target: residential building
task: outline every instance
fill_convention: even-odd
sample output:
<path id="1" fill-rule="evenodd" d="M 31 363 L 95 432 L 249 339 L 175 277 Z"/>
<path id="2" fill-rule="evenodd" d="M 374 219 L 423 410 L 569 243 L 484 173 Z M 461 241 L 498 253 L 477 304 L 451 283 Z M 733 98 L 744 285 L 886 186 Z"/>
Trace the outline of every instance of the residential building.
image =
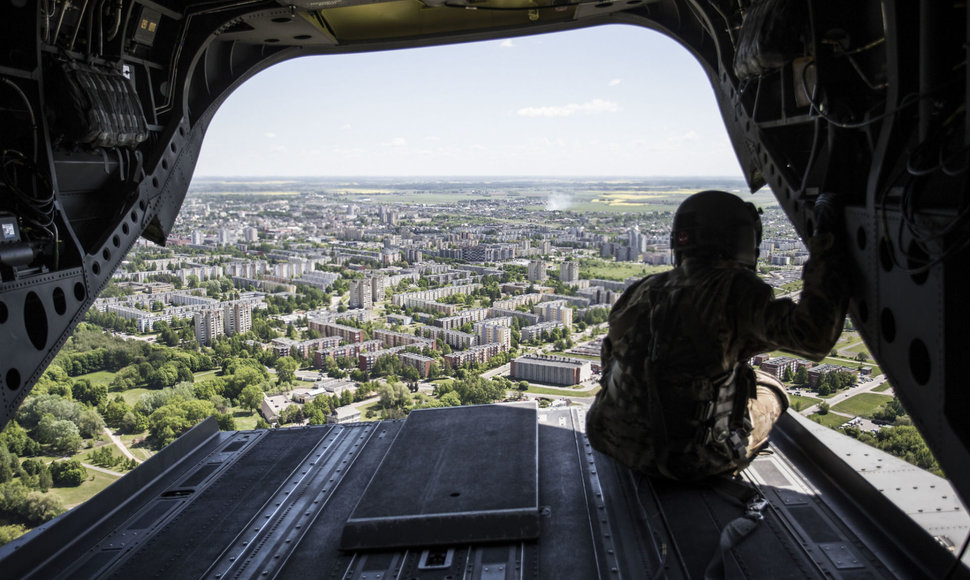
<path id="1" fill-rule="evenodd" d="M 372 287 L 371 281 L 366 279 L 355 279 L 350 281 L 349 286 L 349 301 L 348 305 L 350 309 L 365 308 L 370 308 L 373 306 Z"/>
<path id="2" fill-rule="evenodd" d="M 579 279 L 579 266 L 577 262 L 571 261 L 565 261 L 560 266 L 560 280 L 565 284 L 571 284 L 577 282 Z"/>
<path id="3" fill-rule="evenodd" d="M 774 377 L 780 380 L 784 378 L 786 371 L 795 372 L 798 361 L 790 357 L 775 357 L 762 362 L 760 366 L 761 371 Z"/>
<path id="4" fill-rule="evenodd" d="M 200 345 L 207 346 L 212 344 L 216 338 L 224 334 L 225 329 L 224 324 L 224 312 L 222 309 L 213 308 L 194 313 L 194 328 L 196 340 Z"/>
<path id="5" fill-rule="evenodd" d="M 541 317 L 539 318 L 545 322 L 560 322 L 569 329 L 572 325 L 573 309 L 569 307 L 565 301 L 559 300 L 555 301 L 545 302 L 533 306 L 533 312 Z"/>
<path id="6" fill-rule="evenodd" d="M 592 377 L 591 361 L 556 356 L 527 355 L 513 360 L 511 364 L 511 377 L 516 380 L 523 380 L 548 384 L 568 386 L 578 384 L 588 380 Z"/>
<path id="7" fill-rule="evenodd" d="M 427 378 L 430 372 L 431 366 L 435 361 L 435 359 L 426 356 L 408 352 L 402 352 L 399 356 L 402 363 L 417 368 L 419 373 L 422 378 Z"/>
<path id="8" fill-rule="evenodd" d="M 530 282 L 544 281 L 548 279 L 547 268 L 546 262 L 542 260 L 533 260 L 528 263 L 527 275 Z"/>
<path id="9" fill-rule="evenodd" d="M 245 301 L 235 301 L 226 303 L 225 302 L 223 319 L 225 334 L 230 335 L 247 332 L 252 329 L 252 303 Z"/>

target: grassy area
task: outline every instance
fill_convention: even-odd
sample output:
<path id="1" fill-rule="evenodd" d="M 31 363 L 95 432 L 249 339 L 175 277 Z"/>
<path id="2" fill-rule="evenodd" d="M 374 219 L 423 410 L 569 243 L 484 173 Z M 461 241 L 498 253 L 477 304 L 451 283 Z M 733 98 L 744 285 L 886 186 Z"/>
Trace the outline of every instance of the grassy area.
<path id="1" fill-rule="evenodd" d="M 125 445 L 134 456 L 143 461 L 146 460 L 154 454 L 147 446 L 144 441 L 147 435 L 147 431 L 139 434 L 132 434 L 120 435 L 120 438 Z"/>
<path id="2" fill-rule="evenodd" d="M 78 458 L 83 462 L 87 463 L 94 464 L 91 458 L 91 454 L 102 447 L 106 447 L 114 457 L 124 460 L 127 458 L 118 447 L 109 441 L 99 445 L 97 445 L 93 448 L 84 450 Z M 107 469 L 114 469 L 118 471 L 121 469 L 109 468 Z"/>
<path id="3" fill-rule="evenodd" d="M 813 397 L 794 395 L 789 394 L 788 396 L 790 404 L 793 408 L 804 409 L 823 401 L 821 399 Z"/>
<path id="4" fill-rule="evenodd" d="M 214 377 L 221 374 L 222 371 L 218 369 L 206 371 L 201 371 L 194 374 L 194 381 L 197 382 L 208 377 Z"/>
<path id="5" fill-rule="evenodd" d="M 890 389 L 891 388 L 891 384 L 887 381 L 875 388 L 871 391 L 878 392 L 884 392 Z"/>
<path id="6" fill-rule="evenodd" d="M 869 360 L 871 360 L 871 354 L 868 349 L 864 342 L 860 341 L 852 346 L 845 349 L 846 350 L 857 354 L 860 353 L 864 353 L 869 356 Z"/>
<path id="7" fill-rule="evenodd" d="M 237 430 L 248 430 L 255 429 L 258 417 L 257 413 L 239 408 L 231 409 L 236 427 Z"/>
<path id="8" fill-rule="evenodd" d="M 383 409 L 379 401 L 375 401 L 374 403 L 359 407 L 361 414 L 361 420 L 366 421 L 376 421 L 381 420 L 381 414 Z M 368 416 L 369 411 L 373 413 L 373 416 Z"/>
<path id="9" fill-rule="evenodd" d="M 641 278 L 647 275 L 670 270 L 670 266 L 647 266 L 643 264 L 631 262 L 611 262 L 603 260 L 584 259 L 580 261 L 580 277 L 595 279 L 604 279 L 621 281 L 631 277 Z"/>
<path id="10" fill-rule="evenodd" d="M 126 403 L 132 407 L 138 402 L 142 395 L 153 391 L 149 389 L 145 388 L 133 388 L 123 392 L 122 395 Z"/>
<path id="11" fill-rule="evenodd" d="M 599 385 L 593 389 L 584 391 L 575 389 L 556 389 L 531 386 L 526 392 L 539 395 L 563 397 L 564 396 L 593 397 L 600 389 Z"/>
<path id="12" fill-rule="evenodd" d="M 96 372 L 80 375 L 74 378 L 74 380 L 87 379 L 92 385 L 103 384 L 110 384 L 114 378 L 116 373 L 109 371 L 99 371 Z"/>
<path id="13" fill-rule="evenodd" d="M 891 396 L 872 393 L 861 393 L 850 398 L 833 406 L 832 409 L 839 412 L 849 414 L 856 416 L 870 417 L 872 413 L 881 405 L 891 400 Z"/>
<path id="14" fill-rule="evenodd" d="M 810 418 L 829 428 L 836 429 L 849 420 L 845 417 L 830 413 L 823 415 L 817 414 L 810 415 Z"/>
<path id="15" fill-rule="evenodd" d="M 52 487 L 48 493 L 50 493 L 58 497 L 66 508 L 71 508 L 80 504 L 89 499 L 120 478 L 89 469 L 87 469 L 87 477 L 81 485 L 76 487 Z"/>
<path id="16" fill-rule="evenodd" d="M 549 355 L 588 360 L 595 361 L 600 361 L 600 357 L 587 355 L 575 354 L 559 351 L 555 351 L 548 353 Z"/>

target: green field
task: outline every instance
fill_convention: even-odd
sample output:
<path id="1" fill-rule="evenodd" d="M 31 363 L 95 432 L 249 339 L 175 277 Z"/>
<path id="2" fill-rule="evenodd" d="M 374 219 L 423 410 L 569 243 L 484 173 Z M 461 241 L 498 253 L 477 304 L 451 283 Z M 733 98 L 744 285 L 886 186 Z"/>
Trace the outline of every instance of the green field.
<path id="1" fill-rule="evenodd" d="M 873 391 L 878 392 L 884 392 L 890 389 L 892 384 L 887 381 L 877 387 L 873 389 Z"/>
<path id="2" fill-rule="evenodd" d="M 153 391 L 149 389 L 145 388 L 133 388 L 135 389 L 130 389 L 123 392 L 122 396 L 127 404 L 133 407 L 138 402 L 142 395 Z"/>
<path id="3" fill-rule="evenodd" d="M 103 384 L 110 384 L 113 379 L 114 379 L 115 373 L 110 371 L 99 371 L 97 372 L 85 374 L 74 377 L 74 380 L 87 379 L 92 385 Z"/>
<path id="4" fill-rule="evenodd" d="M 361 414 L 361 421 L 376 421 L 381 420 L 382 407 L 380 401 L 376 401 L 373 403 L 359 407 Z M 368 417 L 368 412 L 372 412 L 373 416 Z"/>
<path id="5" fill-rule="evenodd" d="M 883 404 L 893 399 L 891 396 L 872 393 L 861 393 L 850 398 L 833 406 L 832 409 L 839 412 L 857 416 L 870 417 L 873 411 Z"/>
<path id="6" fill-rule="evenodd" d="M 631 277 L 641 278 L 648 275 L 669 270 L 670 266 L 648 266 L 643 264 L 631 262 L 610 262 L 603 260 L 596 260 L 582 259 L 580 263 L 580 277 L 595 279 L 603 279 L 621 281 Z"/>
<path id="7" fill-rule="evenodd" d="M 588 360 L 595 361 L 600 361 L 600 357 L 596 356 L 577 354 L 568 353 L 561 351 L 555 351 L 547 353 L 552 356 L 557 356 Z"/>
<path id="8" fill-rule="evenodd" d="M 48 493 L 50 493 L 58 497 L 66 508 L 72 508 L 86 501 L 120 478 L 89 469 L 87 469 L 87 477 L 81 485 L 76 487 L 52 487 Z"/>
<path id="9" fill-rule="evenodd" d="M 231 409 L 237 430 L 251 430 L 256 428 L 256 425 L 258 416 L 256 412 L 253 412 L 236 407 Z"/>
<path id="10" fill-rule="evenodd" d="M 91 458 L 92 452 L 103 447 L 108 448 L 112 455 L 123 460 L 127 458 L 118 447 L 109 441 L 100 445 L 96 445 L 90 449 L 85 449 L 78 458 L 83 462 L 91 464 L 94 464 Z M 105 468 L 110 469 L 121 472 L 121 468 Z M 105 437 L 103 438 L 106 440 L 109 438 Z"/>
<path id="11" fill-rule="evenodd" d="M 533 394 L 539 395 L 563 397 L 565 396 L 576 397 L 591 397 L 598 393 L 600 389 L 598 386 L 593 389 L 586 391 L 570 388 L 557 389 L 531 386 L 526 392 Z"/>
<path id="12" fill-rule="evenodd" d="M 810 418 L 827 427 L 835 429 L 848 421 L 848 418 L 831 413 L 829 413 L 822 415 L 816 413 L 810 416 Z"/>
<path id="13" fill-rule="evenodd" d="M 789 394 L 788 397 L 789 401 L 793 408 L 796 407 L 796 403 L 801 403 L 800 409 L 805 409 L 811 406 L 822 402 L 822 399 L 813 397 L 794 395 Z"/>

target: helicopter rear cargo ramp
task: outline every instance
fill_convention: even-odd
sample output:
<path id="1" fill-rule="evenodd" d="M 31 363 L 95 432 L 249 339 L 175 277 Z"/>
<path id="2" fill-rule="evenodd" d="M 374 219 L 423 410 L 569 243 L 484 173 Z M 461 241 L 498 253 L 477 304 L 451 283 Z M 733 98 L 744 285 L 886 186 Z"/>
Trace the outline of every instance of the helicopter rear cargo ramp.
<path id="1" fill-rule="evenodd" d="M 472 579 L 505 580 L 528 578 L 701 578 L 709 566 L 722 567 L 727 578 L 804 578 L 943 577 L 954 559 L 948 550 L 858 474 L 860 468 L 828 451 L 807 421 L 788 415 L 778 427 L 771 450 L 757 459 L 744 477 L 765 497 L 764 517 L 735 548 L 718 549 L 724 527 L 745 514 L 745 507 L 717 489 L 649 480 L 622 467 L 590 448 L 584 432 L 585 410 L 581 407 L 545 408 L 519 404 L 418 410 L 405 420 L 221 433 L 210 418 L 87 503 L 6 546 L 0 551 L 5 576 L 23 578 L 192 578 Z M 891 479 L 924 486 L 946 481 L 907 472 L 904 463 L 878 455 L 867 457 L 851 448 L 860 458 L 900 472 Z M 953 491 L 919 489 L 933 498 Z M 966 522 L 951 521 L 955 530 L 966 531 Z"/>

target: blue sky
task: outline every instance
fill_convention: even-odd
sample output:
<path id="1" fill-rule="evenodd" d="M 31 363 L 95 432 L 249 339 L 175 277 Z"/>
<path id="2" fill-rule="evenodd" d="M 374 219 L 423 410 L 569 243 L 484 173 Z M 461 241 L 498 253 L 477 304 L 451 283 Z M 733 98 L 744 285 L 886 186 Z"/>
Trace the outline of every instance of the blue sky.
<path id="1" fill-rule="evenodd" d="M 476 43 L 366 54 L 307 57 L 283 63 L 260 73 L 230 96 L 214 118 L 204 143 L 195 174 L 201 176 L 714 176 L 742 176 L 717 109 L 709 81 L 689 52 L 661 34 L 634 26 L 616 26 Z"/>

